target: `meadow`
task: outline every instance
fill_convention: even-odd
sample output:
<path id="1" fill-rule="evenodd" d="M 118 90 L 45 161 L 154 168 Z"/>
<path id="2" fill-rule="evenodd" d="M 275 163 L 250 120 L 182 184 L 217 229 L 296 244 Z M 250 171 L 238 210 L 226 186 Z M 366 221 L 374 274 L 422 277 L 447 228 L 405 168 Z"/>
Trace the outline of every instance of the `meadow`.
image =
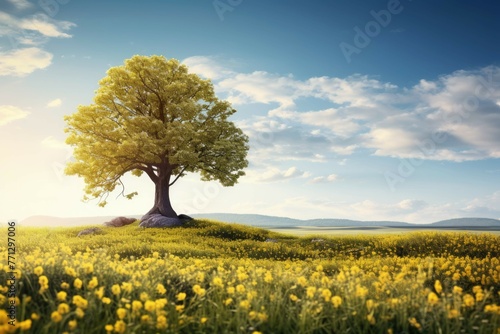
<path id="1" fill-rule="evenodd" d="M 0 305 L 0 333 L 80 333 L 239 333 L 243 334 L 282 333 L 463 333 L 500 334 L 500 236 L 486 233 L 424 232 L 397 234 L 367 234 L 336 236 L 312 235 L 300 237 L 247 226 L 196 219 L 184 227 L 167 229 L 140 229 L 136 223 L 123 228 L 103 228 L 103 234 L 76 237 L 81 228 L 18 228 L 16 239 L 18 282 L 16 291 L 17 317 L 16 327 L 9 325 L 6 309 L 9 302 L 7 282 L 9 269 L 4 260 L 0 276 Z M 2 259 L 7 259 L 7 248 L 3 242 L 0 248 Z"/>

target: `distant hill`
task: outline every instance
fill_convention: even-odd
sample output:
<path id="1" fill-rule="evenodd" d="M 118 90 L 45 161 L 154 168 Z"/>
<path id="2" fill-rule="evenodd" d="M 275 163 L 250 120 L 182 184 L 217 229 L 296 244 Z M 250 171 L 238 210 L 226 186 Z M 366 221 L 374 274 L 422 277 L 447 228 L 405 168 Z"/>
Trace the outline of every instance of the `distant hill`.
<path id="1" fill-rule="evenodd" d="M 204 214 L 193 214 L 192 217 L 197 218 L 205 218 L 224 222 L 244 224 L 258 227 L 271 228 L 282 228 L 303 226 L 330 227 L 387 227 L 410 228 L 461 228 L 465 229 L 484 228 L 496 228 L 500 229 L 500 220 L 487 218 L 460 218 L 445 220 L 429 224 L 414 224 L 396 221 L 362 221 L 343 219 L 313 219 L 305 220 L 282 217 L 253 214 L 210 213 L 209 213 Z M 57 227 L 68 227 L 88 225 L 99 225 L 116 217 L 114 216 L 88 217 L 76 217 L 68 218 L 45 216 L 33 216 L 18 222 L 22 226 Z M 125 216 L 139 219 L 142 215 L 127 215 Z"/>
<path id="2" fill-rule="evenodd" d="M 436 227 L 444 227 L 465 226 L 471 226 L 494 227 L 500 227 L 500 220 L 496 219 L 484 218 L 458 218 L 454 219 L 443 220 L 438 222 L 431 224 Z"/>
<path id="3" fill-rule="evenodd" d="M 206 218 L 225 222 L 246 224 L 259 227 L 283 227 L 306 226 L 333 227 L 352 227 L 361 226 L 365 227 L 369 226 L 390 227 L 398 227 L 419 228 L 428 227 L 432 228 L 437 227 L 496 227 L 500 228 L 500 220 L 487 218 L 460 218 L 441 221 L 429 224 L 417 224 L 395 221 L 362 221 L 342 219 L 314 219 L 304 220 L 281 217 L 270 216 L 251 214 L 238 214 L 216 213 L 210 213 L 208 214 L 199 214 L 191 215 L 195 218 Z"/>
<path id="4" fill-rule="evenodd" d="M 70 227 L 88 225 L 98 225 L 117 217 L 115 216 L 110 216 L 88 217 L 63 217 L 41 216 L 31 216 L 19 222 L 19 225 L 23 226 L 42 227 Z M 126 217 L 134 218 L 138 218 L 142 217 L 133 215 Z"/>
<path id="5" fill-rule="evenodd" d="M 239 214 L 217 213 L 211 213 L 209 214 L 197 214 L 191 215 L 195 218 L 204 218 L 226 222 L 245 224 L 260 227 L 282 227 L 305 226 L 336 227 L 367 226 L 380 226 L 403 227 L 407 226 L 410 227 L 414 225 L 409 223 L 393 221 L 359 221 L 343 219 L 316 219 L 304 220 L 281 217 L 252 214 Z"/>

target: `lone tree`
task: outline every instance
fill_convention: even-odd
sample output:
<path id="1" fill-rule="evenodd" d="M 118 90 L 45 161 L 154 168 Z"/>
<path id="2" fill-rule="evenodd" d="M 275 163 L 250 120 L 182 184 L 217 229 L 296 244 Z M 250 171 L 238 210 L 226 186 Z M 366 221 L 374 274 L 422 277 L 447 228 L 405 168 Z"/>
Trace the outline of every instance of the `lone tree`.
<path id="1" fill-rule="evenodd" d="M 78 175 L 84 179 L 86 186 L 84 200 L 98 199 L 101 206 L 106 205 L 106 197 L 120 184 L 122 188 L 121 194 L 130 199 L 138 192 L 133 192 L 125 195 L 121 177 L 130 171 L 135 177 L 146 173 L 155 185 L 155 198 L 153 207 L 142 219 L 141 226 L 169 226 L 182 224 L 170 203 L 169 188 L 188 172 L 199 172 L 203 181 L 217 180 L 224 186 L 233 186 L 244 173 L 242 169 L 247 167 L 248 137 L 228 119 L 235 111 L 228 102 L 219 100 L 215 95 L 212 83 L 188 72 L 188 68 L 174 59 L 168 60 L 162 56 L 134 56 L 121 66 L 110 68 L 100 83 L 92 104 L 78 107 L 78 111 L 64 118 L 68 125 L 65 130 L 69 135 L 65 142 L 74 147 L 75 162 L 69 162 L 65 171 L 67 175 Z"/>

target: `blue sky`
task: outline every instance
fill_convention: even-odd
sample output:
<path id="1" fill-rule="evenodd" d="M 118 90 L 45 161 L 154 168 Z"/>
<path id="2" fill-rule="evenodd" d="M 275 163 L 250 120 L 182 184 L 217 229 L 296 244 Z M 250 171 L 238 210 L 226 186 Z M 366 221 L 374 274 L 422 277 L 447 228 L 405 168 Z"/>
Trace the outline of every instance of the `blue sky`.
<path id="1" fill-rule="evenodd" d="M 231 102 L 238 112 L 233 119 L 250 137 L 249 167 L 238 185 L 224 189 L 216 183 L 202 183 L 196 174 L 182 179 L 172 190 L 174 208 L 180 213 L 224 212 L 269 214 L 299 218 L 342 218 L 368 220 L 398 220 L 421 223 L 456 217 L 500 217 L 500 20 L 500 5 L 495 1 L 271 1 L 230 0 L 210 1 L 47 1 L 50 7 L 28 0 L 4 0 L 0 6 L 0 187 L 1 219 L 22 219 L 32 215 L 79 216 L 142 214 L 152 206 L 153 186 L 147 178 L 126 177 L 127 190 L 137 190 L 140 195 L 131 201 L 111 196 L 105 209 L 81 201 L 83 184 L 79 178 L 64 176 L 61 170 L 72 155 L 65 140 L 63 116 L 74 112 L 79 104 L 90 104 L 98 82 L 109 67 L 120 65 L 134 54 L 159 54 L 181 60 L 200 76 L 212 79 L 218 96 Z"/>

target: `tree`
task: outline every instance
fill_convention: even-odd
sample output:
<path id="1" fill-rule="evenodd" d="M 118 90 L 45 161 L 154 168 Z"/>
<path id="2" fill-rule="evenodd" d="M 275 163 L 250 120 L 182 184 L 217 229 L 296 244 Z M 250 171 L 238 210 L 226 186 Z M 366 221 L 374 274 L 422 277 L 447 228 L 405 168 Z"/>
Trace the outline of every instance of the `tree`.
<path id="1" fill-rule="evenodd" d="M 174 59 L 168 60 L 162 56 L 134 56 L 121 66 L 110 68 L 100 83 L 92 104 L 78 107 L 77 112 L 64 118 L 68 125 L 65 130 L 69 135 L 65 142 L 74 147 L 74 162 L 69 162 L 65 170 L 66 174 L 82 177 L 86 183 L 84 200 L 98 199 L 101 206 L 106 205 L 106 198 L 118 185 L 122 187 L 121 194 L 130 199 L 138 192 L 133 192 L 125 195 L 121 177 L 128 172 L 138 176 L 144 173 L 155 183 L 155 196 L 154 205 L 145 217 L 155 214 L 176 219 L 177 215 L 171 205 L 169 188 L 188 172 L 199 172 L 203 181 L 217 180 L 224 186 L 233 186 L 244 173 L 242 169 L 247 168 L 248 137 L 228 119 L 236 110 L 232 108 L 229 102 L 220 100 L 215 95 L 212 83 L 188 72 L 188 68 Z"/>

